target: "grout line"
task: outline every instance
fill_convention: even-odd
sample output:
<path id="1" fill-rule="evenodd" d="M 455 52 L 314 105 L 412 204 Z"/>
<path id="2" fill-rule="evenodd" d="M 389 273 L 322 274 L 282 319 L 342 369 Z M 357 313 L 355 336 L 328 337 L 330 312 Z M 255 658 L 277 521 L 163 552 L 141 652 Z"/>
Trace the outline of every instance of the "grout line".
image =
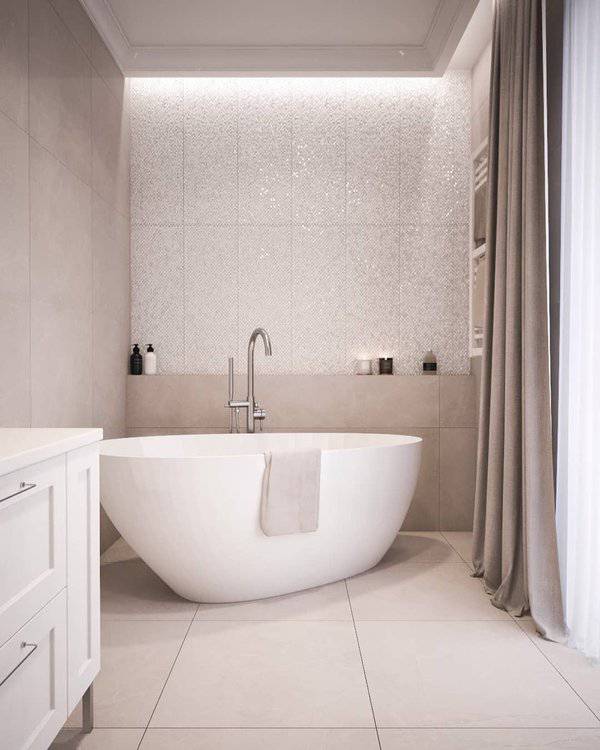
<path id="1" fill-rule="evenodd" d="M 262 726 L 258 725 L 250 726 L 224 726 L 212 725 L 210 726 L 170 726 L 152 727 L 152 731 L 159 731 L 182 730 L 195 732 L 199 732 L 213 730 L 237 731 L 242 730 L 267 730 L 275 732 L 288 731 L 288 730 L 295 731 L 300 730 L 309 732 L 323 730 L 345 731 L 352 730 L 374 732 L 374 726 L 359 726 L 345 727 L 337 725 L 301 726 Z M 119 729 L 124 728 L 139 729 L 142 727 L 99 727 L 102 729 Z M 420 727 L 424 729 L 429 729 L 429 727 Z"/>
<path id="2" fill-rule="evenodd" d="M 438 528 L 441 532 L 442 525 L 441 508 L 441 491 L 442 483 L 441 479 L 442 457 L 442 436 L 440 424 L 441 424 L 441 378 L 437 377 L 438 403 L 438 417 L 437 422 L 438 444 Z"/>
<path id="3" fill-rule="evenodd" d="M 452 548 L 465 564 L 469 567 L 471 571 L 473 570 L 472 565 L 472 561 L 466 560 L 460 552 L 452 543 L 446 536 L 444 532 L 440 530 L 439 534 L 440 533 L 448 545 Z"/>
<path id="4" fill-rule="evenodd" d="M 587 702 L 579 693 L 567 678 L 541 648 L 537 644 L 536 642 L 520 623 L 520 619 L 508 613 L 513 621 L 525 636 L 568 686 L 571 690 L 588 709 L 597 720 L 600 720 L 600 713 L 596 713 Z"/>
<path id="5" fill-rule="evenodd" d="M 80 183 L 84 186 L 90 189 L 91 194 L 102 200 L 108 207 L 120 216 L 128 221 L 131 219 L 129 213 L 124 213 L 93 187 L 91 178 L 88 182 L 59 156 L 53 151 L 29 133 L 21 128 L 22 132 L 26 133 L 32 142 L 38 147 L 44 151 L 66 170 Z M 175 227 L 174 223 L 170 225 L 157 224 L 147 226 L 157 227 L 166 226 Z M 147 225 L 141 225 L 133 224 L 132 226 L 136 228 Z"/>
<path id="6" fill-rule="evenodd" d="M 348 279 L 348 92 L 347 82 L 345 79 L 343 84 L 344 92 L 343 102 L 344 110 L 344 212 L 343 216 L 344 248 L 344 286 L 343 290 L 344 300 L 344 359 L 343 366 L 345 372 L 352 372 L 350 365 L 349 337 L 348 330 L 348 290 L 349 286 Z"/>
<path id="7" fill-rule="evenodd" d="M 557 732 L 571 730 L 583 730 L 598 731 L 599 727 L 581 726 L 556 726 L 538 725 L 525 727 L 521 725 L 509 726 L 486 725 L 478 727 L 458 725 L 449 726 L 445 725 L 437 726 L 409 725 L 384 725 L 379 728 L 387 730 L 394 729 L 428 732 L 433 730 L 455 732 L 461 731 L 482 732 L 501 732 L 517 730 L 527 732 L 531 731 L 544 730 L 551 732 Z M 267 726 L 214 726 L 169 726 L 153 727 L 152 731 L 158 732 L 162 731 L 183 730 L 191 732 L 198 732 L 218 730 L 231 731 L 258 730 L 278 732 L 285 731 L 304 731 L 308 732 L 321 730 L 346 731 L 358 731 L 375 730 L 372 726 L 362 726 L 342 727 L 338 725 L 334 726 L 285 726 L 281 727 Z M 96 728 L 103 730 L 134 729 L 139 730 L 143 727 L 115 727 L 104 726 Z M 66 731 L 78 729 L 75 727 L 64 727 Z"/>
<path id="8" fill-rule="evenodd" d="M 91 410 L 92 422 L 96 423 L 96 405 L 97 387 L 96 366 L 97 359 L 95 333 L 95 318 L 97 307 L 96 301 L 95 284 L 96 279 L 95 270 L 94 223 L 94 158 L 94 149 L 93 126 L 94 119 L 93 104 L 93 90 L 94 82 L 92 73 L 93 69 L 90 64 L 89 87 L 89 113 L 90 117 L 89 126 L 89 148 L 90 202 L 89 231 L 91 266 L 91 282 L 90 319 L 91 329 L 90 333 L 91 351 Z"/>
<path id="9" fill-rule="evenodd" d="M 370 690 L 360 643 L 349 592 L 348 588 L 347 579 L 344 579 L 349 608 L 351 613 L 353 626 L 358 650 L 363 672 L 366 687 L 372 714 L 379 750 L 382 750 L 381 739 L 380 741 L 379 731 L 375 714 Z"/>
<path id="10" fill-rule="evenodd" d="M 32 337 L 32 219 L 32 192 L 31 185 L 32 181 L 31 156 L 31 137 L 29 133 L 30 128 L 31 80 L 30 72 L 31 52 L 31 9 L 29 0 L 27 0 L 27 6 L 27 161 L 27 177 L 28 219 L 28 284 L 29 298 L 28 302 L 29 322 L 29 416 L 28 425 L 33 426 L 33 374 L 32 359 L 33 354 Z"/>
<path id="11" fill-rule="evenodd" d="M 241 624 L 254 623 L 329 623 L 333 622 L 340 623 L 350 623 L 352 619 L 330 618 L 323 619 L 271 618 L 252 619 L 232 618 L 213 619 L 207 618 L 198 618 L 194 616 L 193 623 L 236 623 Z M 418 618 L 380 617 L 362 617 L 355 622 L 411 622 L 416 623 L 420 622 L 455 623 L 485 622 L 504 623 L 509 621 L 505 618 L 463 618 L 437 618 L 431 619 L 422 617 Z M 110 617 L 102 616 L 102 621 L 106 623 L 137 622 L 154 622 L 158 623 L 189 622 L 188 618 L 171 618 L 167 619 L 149 618 L 126 618 L 114 619 Z"/>
<path id="12" fill-rule="evenodd" d="M 64 28 L 69 36 L 84 56 L 94 73 L 101 78 L 113 98 L 117 103 L 121 104 L 120 100 L 112 90 L 108 81 L 93 63 L 92 56 L 92 52 L 94 44 L 93 36 L 94 32 L 100 36 L 87 12 L 86 8 L 82 6 L 83 11 L 90 25 L 90 50 L 88 54 L 75 35 L 68 26 L 56 8 L 53 0 L 49 0 L 49 5 L 51 9 L 55 14 L 60 23 Z M 112 54 L 106 45 L 105 46 L 110 56 L 117 69 L 125 81 L 124 75 Z M 104 40 L 100 38 L 104 45 Z"/>
<path id="13" fill-rule="evenodd" d="M 182 85 L 181 96 L 182 136 L 182 149 L 181 158 L 182 164 L 181 185 L 182 225 L 181 223 L 182 239 L 182 277 L 181 281 L 182 295 L 183 318 L 182 325 L 182 341 L 183 349 L 182 353 L 183 363 L 183 372 L 188 372 L 187 329 L 188 320 L 187 313 L 186 287 L 187 273 L 186 221 L 186 205 L 185 201 L 186 183 L 185 179 L 186 153 L 186 146 L 185 139 L 186 131 L 185 127 L 186 119 L 186 98 L 185 94 L 186 84 L 185 78 L 180 85 Z"/>
<path id="14" fill-rule="evenodd" d="M 427 731 L 437 730 L 438 731 L 448 731 L 453 732 L 464 731 L 479 732 L 483 731 L 488 732 L 502 732 L 516 730 L 525 732 L 541 730 L 545 730 L 549 732 L 556 732 L 572 730 L 598 730 L 598 727 L 582 726 L 557 726 L 539 725 L 523 726 L 521 725 L 501 726 L 489 724 L 475 727 L 471 726 L 455 725 L 450 726 L 446 725 L 434 726 L 412 725 L 387 725 L 380 727 L 385 730 L 392 729 Z M 516 747 L 512 744 L 511 747 Z"/>
<path id="15" fill-rule="evenodd" d="M 240 196 L 240 82 L 236 81 L 235 85 L 236 105 L 235 115 L 236 137 L 236 213 L 235 220 L 237 261 L 236 262 L 236 301 L 235 299 L 237 320 L 236 324 L 235 351 L 230 355 L 234 357 L 234 376 L 240 372 L 240 285 L 241 273 L 240 269 L 241 255 L 241 231 Z M 233 397 L 236 398 L 235 392 Z"/>
<path id="16" fill-rule="evenodd" d="M 190 630 L 195 620 L 195 617 L 200 605 L 198 604 L 193 616 L 190 621 L 179 648 L 167 675 L 156 702 L 139 742 L 137 746 L 137 750 L 141 750 L 140 749 L 158 705 L 161 699 L 169 679 L 181 652 Z"/>
<path id="17" fill-rule="evenodd" d="M 289 188 L 289 228 L 290 277 L 289 314 L 290 362 L 290 367 L 293 372 L 295 368 L 294 359 L 295 359 L 296 329 L 294 323 L 294 313 L 296 300 L 294 298 L 294 280 L 295 276 L 294 271 L 294 205 L 295 201 L 294 196 L 294 150 L 296 109 L 299 96 L 298 89 L 291 82 L 286 90 L 286 94 L 289 103 L 290 139 L 289 166 L 290 179 Z"/>

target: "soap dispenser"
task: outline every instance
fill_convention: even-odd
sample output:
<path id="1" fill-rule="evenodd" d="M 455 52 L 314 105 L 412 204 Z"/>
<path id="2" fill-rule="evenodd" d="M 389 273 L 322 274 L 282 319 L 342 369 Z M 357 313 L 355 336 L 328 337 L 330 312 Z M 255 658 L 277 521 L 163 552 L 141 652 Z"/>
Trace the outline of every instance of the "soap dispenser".
<path id="1" fill-rule="evenodd" d="M 143 359 L 138 344 L 133 345 L 133 351 L 130 357 L 130 373 L 133 375 L 142 375 L 142 365 Z"/>
<path id="2" fill-rule="evenodd" d="M 156 374 L 157 370 L 157 358 L 152 344 L 148 344 L 146 352 L 144 355 L 143 369 L 145 375 L 152 375 Z"/>

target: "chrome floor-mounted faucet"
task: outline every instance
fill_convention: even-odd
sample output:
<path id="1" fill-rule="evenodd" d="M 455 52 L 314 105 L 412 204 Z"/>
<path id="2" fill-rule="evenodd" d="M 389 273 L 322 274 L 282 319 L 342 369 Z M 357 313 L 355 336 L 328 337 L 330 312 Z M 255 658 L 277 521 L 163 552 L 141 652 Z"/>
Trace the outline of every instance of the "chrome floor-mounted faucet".
<path id="1" fill-rule="evenodd" d="M 245 401 L 239 401 L 235 399 L 234 386 L 234 362 L 233 357 L 229 357 L 229 379 L 228 386 L 229 398 L 227 406 L 230 410 L 230 433 L 239 432 L 239 410 L 244 407 L 247 411 L 247 433 L 255 433 L 255 421 L 258 420 L 262 431 L 262 423 L 266 417 L 266 411 L 256 402 L 254 392 L 254 352 L 256 340 L 259 336 L 263 340 L 266 356 L 272 356 L 271 342 L 269 335 L 264 328 L 259 327 L 254 330 L 250 337 L 248 347 L 247 380 L 247 397 Z"/>

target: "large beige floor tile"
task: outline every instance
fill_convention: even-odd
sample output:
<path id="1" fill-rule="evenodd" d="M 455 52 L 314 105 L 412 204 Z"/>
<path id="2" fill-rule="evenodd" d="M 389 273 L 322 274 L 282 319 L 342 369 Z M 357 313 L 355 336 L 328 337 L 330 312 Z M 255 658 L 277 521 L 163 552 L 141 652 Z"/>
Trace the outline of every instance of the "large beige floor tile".
<path id="1" fill-rule="evenodd" d="M 220 729 L 152 729 L 147 732 L 140 750 L 217 750 L 378 750 L 377 734 L 373 729 Z"/>
<path id="2" fill-rule="evenodd" d="M 461 558 L 457 553 L 446 541 L 440 532 L 434 531 L 401 531 L 384 557 L 381 564 L 404 563 L 408 562 L 415 563 L 461 563 Z"/>
<path id="3" fill-rule="evenodd" d="M 198 605 L 177 595 L 139 558 L 101 565 L 101 611 L 103 619 L 116 620 L 192 620 Z"/>
<path id="4" fill-rule="evenodd" d="M 358 620 L 489 620 L 510 619 L 509 615 L 491 605 L 479 579 L 472 578 L 468 567 L 463 564 L 406 564 L 384 565 L 348 580 L 348 588 L 354 616 Z"/>
<path id="5" fill-rule="evenodd" d="M 514 622 L 357 622 L 357 628 L 376 719 L 380 727 L 587 727 L 600 726 L 599 722 Z"/>
<path id="6" fill-rule="evenodd" d="M 452 547 L 460 556 L 464 561 L 472 567 L 472 553 L 473 533 L 470 531 L 442 531 L 443 536 Z"/>
<path id="7" fill-rule="evenodd" d="M 595 713 L 600 716 L 600 666 L 592 664 L 586 657 L 579 652 L 564 645 L 545 640 L 536 633 L 532 618 L 522 618 L 517 621 L 537 646 Z"/>
<path id="8" fill-rule="evenodd" d="M 146 727 L 189 626 L 188 622 L 126 621 L 119 622 L 103 621 L 102 626 L 101 670 L 94 684 L 95 723 L 97 727 Z M 81 726 L 81 714 L 79 706 L 68 719 L 67 726 Z"/>
<path id="9" fill-rule="evenodd" d="M 382 750 L 542 750 L 597 750 L 600 746 L 600 730 L 596 729 L 470 729 L 466 730 L 456 729 L 434 730 L 385 729 L 380 731 Z"/>
<path id="10" fill-rule="evenodd" d="M 338 620 L 352 620 L 347 593 L 344 580 L 328 585 L 277 597 L 253 601 L 228 604 L 200 604 L 196 616 L 196 620 L 231 620 L 235 621 L 286 620 L 309 621 Z"/>
<path id="11" fill-rule="evenodd" d="M 150 724 L 154 727 L 347 727 L 372 727 L 373 720 L 353 626 L 350 622 L 196 622 L 192 626 Z"/>
<path id="12" fill-rule="evenodd" d="M 91 734 L 84 734 L 78 729 L 67 729 L 62 731 L 51 746 L 52 750 L 137 750 L 138 746 L 143 734 L 144 729 L 103 729 L 95 728 Z"/>

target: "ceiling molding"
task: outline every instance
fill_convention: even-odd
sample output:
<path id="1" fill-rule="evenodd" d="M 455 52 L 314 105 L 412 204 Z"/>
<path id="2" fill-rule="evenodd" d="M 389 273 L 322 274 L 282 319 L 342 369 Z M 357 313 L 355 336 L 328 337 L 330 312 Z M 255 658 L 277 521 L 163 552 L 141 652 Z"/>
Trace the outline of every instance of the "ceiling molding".
<path id="1" fill-rule="evenodd" d="M 303 45 L 235 46 L 213 45 L 183 46 L 135 46 L 130 44 L 108 0 L 80 0 L 125 76 L 196 75 L 227 76 L 314 75 L 439 76 L 443 74 L 477 5 L 478 0 L 440 0 L 423 45 L 344 45 L 319 46 Z"/>

